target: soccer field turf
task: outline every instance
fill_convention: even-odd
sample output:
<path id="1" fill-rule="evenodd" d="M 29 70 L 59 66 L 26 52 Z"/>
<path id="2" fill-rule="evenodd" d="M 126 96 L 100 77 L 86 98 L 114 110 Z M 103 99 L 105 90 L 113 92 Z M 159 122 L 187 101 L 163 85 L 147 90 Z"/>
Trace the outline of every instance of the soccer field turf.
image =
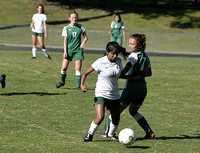
<path id="1" fill-rule="evenodd" d="M 71 63 L 67 72 L 67 82 L 65 86 L 57 90 L 55 86 L 60 80 L 60 73 L 62 58 L 62 53 L 49 53 L 54 60 L 48 60 L 40 51 L 36 60 L 31 60 L 32 52 L 16 52 L 0 51 L 0 74 L 7 74 L 6 86 L 4 90 L 0 88 L 0 152 L 62 152 L 75 153 L 84 152 L 88 153 L 99 152 L 121 153 L 122 152 L 176 152 L 178 153 L 199 152 L 200 148 L 199 146 L 200 134 L 200 120 L 199 115 L 200 107 L 200 92 L 200 73 L 199 68 L 200 62 L 199 58 L 158 57 L 150 57 L 152 66 L 153 77 L 147 78 L 148 88 L 148 95 L 143 104 L 140 111 L 146 118 L 149 122 L 156 135 L 157 140 L 137 140 L 134 144 L 127 148 L 117 141 L 106 138 L 98 138 L 98 134 L 103 127 L 104 121 L 97 131 L 92 142 L 88 143 L 81 142 L 86 134 L 91 122 L 94 117 L 93 96 L 97 75 L 94 71 L 86 80 L 86 85 L 90 91 L 85 93 L 75 90 L 75 82 L 74 61 Z M 128 127 L 134 130 L 138 138 L 143 137 L 145 133 L 137 124 L 128 113 L 128 109 L 122 113 L 120 123 L 117 131 L 117 135 L 121 129 Z M 86 54 L 85 59 L 83 63 L 82 72 L 86 70 L 94 61 L 103 55 L 98 55 Z M 119 80 L 120 93 L 126 80 Z M 106 117 L 110 114 L 106 111 Z"/>

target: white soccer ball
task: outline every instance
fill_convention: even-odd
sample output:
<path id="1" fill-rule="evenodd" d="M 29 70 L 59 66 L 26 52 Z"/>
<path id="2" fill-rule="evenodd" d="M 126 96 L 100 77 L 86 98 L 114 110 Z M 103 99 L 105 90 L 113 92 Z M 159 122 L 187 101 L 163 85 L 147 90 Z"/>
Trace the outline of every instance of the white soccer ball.
<path id="1" fill-rule="evenodd" d="M 135 142 L 136 138 L 136 134 L 135 133 L 132 129 L 128 128 L 124 128 L 126 129 L 122 129 L 119 134 L 118 137 L 119 135 L 119 142 L 124 145 L 126 146 L 130 146 L 131 145 Z"/>

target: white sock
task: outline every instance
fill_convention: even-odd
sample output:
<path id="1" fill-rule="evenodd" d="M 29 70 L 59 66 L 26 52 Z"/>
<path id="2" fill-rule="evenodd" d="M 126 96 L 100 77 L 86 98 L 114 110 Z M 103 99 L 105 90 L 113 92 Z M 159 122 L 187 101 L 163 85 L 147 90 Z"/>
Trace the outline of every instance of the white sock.
<path id="1" fill-rule="evenodd" d="M 113 136 L 115 133 L 118 127 L 118 125 L 114 125 L 111 121 L 110 123 L 110 128 L 108 134 L 108 136 Z"/>
<path id="2" fill-rule="evenodd" d="M 48 56 L 47 49 L 45 48 L 46 49 L 42 49 L 42 50 L 47 58 Z"/>
<path id="3" fill-rule="evenodd" d="M 3 78 L 4 77 L 0 76 L 0 82 L 3 81 Z"/>
<path id="4" fill-rule="evenodd" d="M 99 125 L 95 124 L 93 120 L 92 122 L 89 129 L 88 133 L 92 135 L 94 135 L 94 134 L 98 128 Z"/>
<path id="5" fill-rule="evenodd" d="M 61 74 L 66 74 L 66 71 L 63 71 L 61 68 Z"/>
<path id="6" fill-rule="evenodd" d="M 132 117 L 137 121 L 144 117 L 143 115 L 138 112 Z"/>
<path id="7" fill-rule="evenodd" d="M 76 74 L 74 75 L 79 76 L 81 75 L 81 71 L 76 71 Z"/>
<path id="8" fill-rule="evenodd" d="M 37 48 L 32 48 L 32 52 L 34 58 L 35 57 L 37 56 Z"/>

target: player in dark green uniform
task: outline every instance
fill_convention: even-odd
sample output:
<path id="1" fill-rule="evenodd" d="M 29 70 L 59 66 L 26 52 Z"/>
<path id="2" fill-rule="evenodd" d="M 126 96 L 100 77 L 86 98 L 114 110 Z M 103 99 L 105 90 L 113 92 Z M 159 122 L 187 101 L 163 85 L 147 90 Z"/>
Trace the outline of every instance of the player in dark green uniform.
<path id="1" fill-rule="evenodd" d="M 0 81 L 2 88 L 5 88 L 6 84 L 5 81 L 6 79 L 6 75 L 4 74 L 0 76 Z"/>
<path id="2" fill-rule="evenodd" d="M 122 79 L 124 74 L 125 75 L 128 71 L 128 75 L 136 77 L 136 76 L 140 76 L 140 78 L 138 81 L 134 80 L 127 80 L 120 98 L 121 108 L 121 112 L 129 106 L 129 112 L 130 114 L 137 122 L 143 129 L 146 133 L 144 139 L 151 139 L 155 138 L 155 134 L 154 133 L 150 127 L 144 116 L 140 113 L 138 111 L 144 100 L 147 94 L 147 87 L 145 79 L 145 77 L 150 76 L 152 76 L 150 59 L 149 58 L 145 52 L 146 44 L 146 39 L 145 35 L 141 34 L 132 34 L 129 40 L 129 46 L 131 54 L 129 55 L 126 66 L 125 67 L 122 71 L 121 75 Z M 107 133 L 109 130 L 109 126 L 111 118 L 109 116 L 103 130 L 99 137 L 107 137 Z"/>
<path id="3" fill-rule="evenodd" d="M 115 14 L 115 21 L 112 21 L 111 26 L 111 28 L 109 32 L 111 35 L 111 41 L 116 41 L 121 47 L 122 45 L 122 33 L 123 35 L 124 42 L 126 42 L 126 38 L 125 29 L 123 22 L 121 22 L 121 19 L 120 14 Z"/>
<path id="4" fill-rule="evenodd" d="M 65 81 L 67 73 L 66 72 L 70 62 L 71 62 L 73 58 L 73 56 L 75 61 L 76 81 L 76 89 L 80 90 L 81 72 L 82 61 L 84 58 L 83 52 L 84 46 L 88 38 L 86 34 L 86 31 L 83 25 L 77 23 L 78 18 L 78 14 L 75 12 L 73 12 L 69 14 L 69 18 L 70 24 L 68 25 L 63 28 L 62 36 L 64 37 L 64 52 L 63 56 L 64 58 L 62 63 L 61 76 L 61 81 L 56 86 L 56 88 L 60 88 L 60 87 L 65 85 Z M 84 38 L 82 42 L 81 41 L 81 34 Z"/>

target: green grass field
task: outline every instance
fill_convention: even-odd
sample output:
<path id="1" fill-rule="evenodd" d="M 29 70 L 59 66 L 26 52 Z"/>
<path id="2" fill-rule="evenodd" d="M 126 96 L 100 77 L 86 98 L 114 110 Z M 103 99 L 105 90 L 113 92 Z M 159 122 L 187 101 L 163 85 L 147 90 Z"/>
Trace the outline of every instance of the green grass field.
<path id="1" fill-rule="evenodd" d="M 148 95 L 140 111 L 148 120 L 157 137 L 157 140 L 136 141 L 133 145 L 127 148 L 122 145 L 117 141 L 111 140 L 107 138 L 98 138 L 97 136 L 104 125 L 101 125 L 95 136 L 93 143 L 85 143 L 81 141 L 86 134 L 91 122 L 94 117 L 93 96 L 97 75 L 94 71 L 86 80 L 86 85 L 90 90 L 86 93 L 75 90 L 74 61 L 72 62 L 68 70 L 67 85 L 60 89 L 55 89 L 55 84 L 59 82 L 62 57 L 62 53 L 51 53 L 53 60 L 46 59 L 43 53 L 38 53 L 37 60 L 31 60 L 31 52 L 16 52 L 0 51 L 0 74 L 7 74 L 6 89 L 0 89 L 0 152 L 62 152 L 79 153 L 84 152 L 88 153 L 99 152 L 119 153 L 124 152 L 158 152 L 197 153 L 200 149 L 199 145 L 200 133 L 200 120 L 199 115 L 200 105 L 199 101 L 200 97 L 199 93 L 200 89 L 200 74 L 199 70 L 200 60 L 196 58 L 151 57 L 153 77 L 147 78 L 148 86 Z M 130 116 L 127 109 L 121 116 L 121 121 L 117 133 L 122 129 L 127 127 L 132 128 L 136 133 L 138 139 L 144 136 L 144 132 Z M 82 71 L 84 71 L 98 58 L 102 55 L 93 55 L 85 54 Z M 120 79 L 118 84 L 121 90 L 125 81 Z M 106 116 L 110 115 L 107 110 Z"/>

